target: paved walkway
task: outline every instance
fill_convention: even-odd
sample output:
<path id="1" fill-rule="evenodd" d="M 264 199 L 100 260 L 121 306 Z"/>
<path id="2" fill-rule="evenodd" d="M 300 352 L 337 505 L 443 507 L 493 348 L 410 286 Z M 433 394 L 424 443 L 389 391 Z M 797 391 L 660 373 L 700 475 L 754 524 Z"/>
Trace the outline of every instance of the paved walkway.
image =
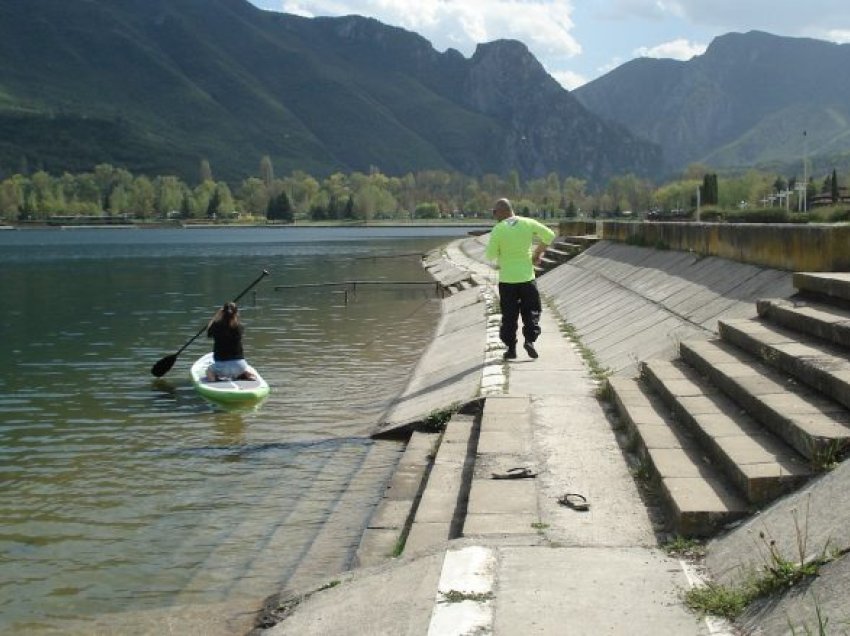
<path id="1" fill-rule="evenodd" d="M 681 603 L 681 593 L 690 586 L 690 567 L 660 550 L 649 508 L 642 498 L 604 408 L 596 396 L 597 387 L 575 345 L 564 334 L 556 314 L 547 307 L 541 318 L 542 333 L 537 344 L 539 359 L 529 359 L 520 347 L 518 359 L 508 362 L 506 397 L 530 399 L 530 457 L 539 477 L 526 481 L 536 488 L 539 542 L 532 545 L 491 545 L 493 609 L 490 625 L 482 625 L 483 633 L 510 634 L 700 634 L 721 633 L 717 626 L 698 621 Z M 496 273 L 488 266 L 466 256 L 455 243 L 449 250 L 449 258 L 475 272 L 479 279 L 495 286 Z M 580 512 L 563 506 L 556 501 L 565 493 L 582 493 L 591 505 L 588 511 Z M 459 634 L 470 633 L 432 620 L 430 634 Z M 492 414 L 503 408 L 500 398 L 489 398 L 488 407 Z M 438 619 L 443 605 L 437 603 L 433 619 Z M 441 587 L 452 587 L 453 583 L 441 580 Z M 453 561 L 449 550 L 446 563 Z"/>
<path id="2" fill-rule="evenodd" d="M 696 577 L 688 565 L 660 550 L 649 506 L 643 501 L 604 407 L 596 397 L 597 386 L 573 343 L 564 335 L 555 313 L 547 308 L 542 317 L 538 359 L 528 359 L 520 348 L 518 359 L 505 364 L 505 393 L 486 398 L 463 538 L 403 559 L 348 576 L 343 584 L 310 597 L 289 618 L 269 631 L 275 634 L 427 634 L 437 636 L 470 634 L 521 635 L 699 635 L 724 633 L 723 627 L 697 618 L 685 608 L 680 598 Z M 480 283 L 495 290 L 495 271 L 462 251 L 459 241 L 448 248 L 448 258 L 473 272 Z M 491 471 L 524 465 L 538 473 L 535 479 L 492 480 Z M 566 492 L 583 494 L 591 505 L 586 513 L 560 505 L 557 499 Z M 490 345 L 497 331 L 488 329 Z"/>

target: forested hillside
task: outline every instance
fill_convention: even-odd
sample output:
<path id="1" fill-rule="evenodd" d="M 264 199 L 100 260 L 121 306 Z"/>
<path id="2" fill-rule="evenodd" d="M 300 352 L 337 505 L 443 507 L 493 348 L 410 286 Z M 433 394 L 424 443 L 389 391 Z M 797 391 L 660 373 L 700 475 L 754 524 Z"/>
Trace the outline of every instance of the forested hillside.
<path id="1" fill-rule="evenodd" d="M 658 175 L 662 166 L 659 148 L 592 114 L 553 80 L 521 42 L 502 41 L 481 45 L 470 59 L 452 50 L 440 53 L 418 35 L 365 18 L 311 19 L 262 11 L 243 0 L 3 0 L 0 11 L 0 175 L 42 169 L 52 173 L 88 171 L 101 162 L 151 176 L 173 173 L 187 180 L 197 179 L 199 162 L 207 159 L 215 177 L 233 183 L 255 173 L 260 157 L 269 156 L 280 173 L 302 170 L 320 177 L 336 171 L 381 171 L 392 176 L 428 169 L 452 170 L 470 175 L 519 173 L 523 178 L 538 178 L 553 172 L 601 182 L 615 174 Z"/>

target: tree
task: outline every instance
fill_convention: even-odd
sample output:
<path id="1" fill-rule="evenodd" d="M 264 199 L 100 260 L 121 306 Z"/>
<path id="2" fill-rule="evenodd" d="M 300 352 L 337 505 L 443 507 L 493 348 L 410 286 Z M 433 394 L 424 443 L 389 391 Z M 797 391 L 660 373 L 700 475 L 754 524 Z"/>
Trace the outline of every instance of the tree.
<path id="1" fill-rule="evenodd" d="M 262 157 L 260 164 L 260 177 L 268 190 L 270 189 L 274 180 L 274 172 L 270 156 L 266 155 Z"/>
<path id="2" fill-rule="evenodd" d="M 108 196 L 106 209 L 110 211 L 111 214 L 123 214 L 130 211 L 130 202 L 131 196 L 122 184 L 114 186 Z"/>
<path id="3" fill-rule="evenodd" d="M 0 183 L 0 217 L 10 221 L 18 218 L 24 203 L 24 184 L 25 178 L 21 175 L 15 175 Z"/>
<path id="4" fill-rule="evenodd" d="M 294 219 L 293 209 L 289 198 L 285 190 L 281 190 L 281 192 L 270 199 L 266 213 L 267 219 L 281 221 L 290 222 Z"/>
<path id="5" fill-rule="evenodd" d="M 199 177 L 200 183 L 213 180 L 212 170 L 209 161 L 206 159 L 202 159 L 200 163 L 199 172 Z"/>
<path id="6" fill-rule="evenodd" d="M 135 178 L 131 191 L 131 195 L 130 211 L 137 216 L 144 218 L 150 217 L 155 208 L 156 200 L 154 185 L 148 177 L 143 175 Z"/>
<path id="7" fill-rule="evenodd" d="M 190 193 L 188 191 L 184 191 L 183 198 L 180 207 L 180 217 L 184 219 L 192 218 L 192 207 Z"/>
<path id="8" fill-rule="evenodd" d="M 266 214 L 270 200 L 269 189 L 261 179 L 254 177 L 244 180 L 238 191 L 238 196 L 242 203 L 245 212 L 253 216 L 262 216 Z"/>
<path id="9" fill-rule="evenodd" d="M 703 183 L 701 187 L 701 203 L 705 205 L 717 205 L 719 199 L 718 194 L 719 191 L 718 186 L 717 174 L 707 174 L 706 173 L 703 178 Z"/>
<path id="10" fill-rule="evenodd" d="M 343 218 L 347 220 L 352 220 L 355 218 L 354 209 L 354 200 L 352 195 L 349 195 L 347 201 L 343 210 Z"/>
<path id="11" fill-rule="evenodd" d="M 422 219 L 434 219 L 439 217 L 439 207 L 434 203 L 421 203 L 416 206 L 414 214 L 415 218 Z"/>
<path id="12" fill-rule="evenodd" d="M 165 217 L 172 211 L 176 211 L 180 206 L 183 195 L 183 188 L 179 178 L 172 176 L 161 176 L 154 179 L 155 201 L 154 205 L 157 215 L 161 217 Z"/>
<path id="13" fill-rule="evenodd" d="M 220 210 L 221 202 L 221 197 L 218 188 L 215 188 L 209 201 L 207 206 L 206 213 L 207 218 L 213 219 L 216 218 Z"/>
<path id="14" fill-rule="evenodd" d="M 834 204 L 839 202 L 840 194 L 837 177 L 837 173 L 835 169 L 833 169 L 831 180 L 831 199 Z"/>

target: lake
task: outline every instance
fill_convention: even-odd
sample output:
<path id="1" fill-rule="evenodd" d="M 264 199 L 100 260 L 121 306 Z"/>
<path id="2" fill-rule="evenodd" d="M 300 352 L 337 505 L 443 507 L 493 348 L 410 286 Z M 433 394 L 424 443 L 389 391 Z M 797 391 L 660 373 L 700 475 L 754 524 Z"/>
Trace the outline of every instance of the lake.
<path id="1" fill-rule="evenodd" d="M 369 285 L 346 295 L 335 287 L 274 288 L 351 280 L 430 281 L 417 255 L 465 234 L 467 228 L 289 228 L 35 229 L 0 232 L 0 297 L 6 305 L 0 327 L 4 363 L 0 369 L 0 515 L 0 633 L 84 632 L 107 619 L 116 633 L 131 633 L 140 616 L 166 617 L 180 608 L 226 605 L 250 610 L 296 575 L 317 578 L 334 574 L 351 552 L 402 450 L 400 443 L 371 441 L 369 431 L 404 385 L 434 331 L 440 308 L 432 286 Z M 149 370 L 158 359 L 175 352 L 204 326 L 217 307 L 243 290 L 265 269 L 271 274 L 240 301 L 247 358 L 273 386 L 270 396 L 255 409 L 227 411 L 202 399 L 190 386 L 189 366 L 210 347 L 204 335 L 187 348 L 164 378 L 154 379 Z M 344 533 L 327 523 L 352 496 L 356 502 Z M 335 546 L 317 554 L 316 544 Z"/>

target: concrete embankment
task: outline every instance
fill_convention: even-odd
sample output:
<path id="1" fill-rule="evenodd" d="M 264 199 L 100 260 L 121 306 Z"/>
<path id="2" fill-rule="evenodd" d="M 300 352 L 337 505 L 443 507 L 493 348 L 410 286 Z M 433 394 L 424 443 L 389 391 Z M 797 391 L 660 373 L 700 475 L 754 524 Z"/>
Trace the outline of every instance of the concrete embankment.
<path id="1" fill-rule="evenodd" d="M 753 606 L 741 623 L 774 634 L 813 626 L 815 607 L 825 608 L 831 625 L 846 626 L 847 537 L 850 472 L 846 464 L 822 477 L 808 476 L 804 491 L 793 479 L 772 486 L 763 475 L 778 442 L 760 432 L 758 414 L 749 415 L 718 388 L 704 384 L 680 357 L 686 349 L 694 363 L 698 352 L 762 397 L 759 401 L 804 414 L 784 419 L 828 423 L 802 405 L 827 405 L 795 387 L 805 381 L 783 382 L 730 347 L 758 328 L 764 297 L 776 298 L 773 314 L 799 289 L 791 272 L 707 256 L 602 241 L 542 276 L 538 283 L 546 301 L 539 360 L 501 361 L 494 273 L 483 261 L 484 236 L 452 243 L 430 266 L 435 277 L 455 286 L 435 337 L 404 393 L 388 412 L 375 433 L 411 435 L 405 455 L 361 542 L 360 569 L 338 576 L 339 585 L 310 595 L 270 631 L 274 633 L 421 634 L 514 633 L 719 634 L 723 624 L 698 621 L 683 605 L 681 593 L 699 579 L 692 567 L 657 547 L 682 529 L 717 538 L 708 544 L 707 565 L 715 579 L 733 585 L 777 562 L 752 543 L 764 531 L 784 557 L 792 558 L 796 537 L 810 539 L 806 555 L 828 551 L 831 557 L 805 595 L 794 590 L 767 604 Z M 766 498 L 750 503 L 744 494 L 734 494 L 739 507 L 730 518 L 719 508 L 733 498 L 719 493 L 739 489 L 724 470 L 761 480 L 747 491 Z M 596 367 L 610 370 L 614 403 L 598 400 L 600 387 L 587 364 L 590 351 Z M 786 352 L 814 356 L 800 341 L 774 331 L 771 340 Z M 461 407 L 439 431 L 420 426 L 435 413 Z M 591 504 L 584 512 L 557 502 L 566 493 L 582 494 Z M 527 479 L 494 479 L 513 468 L 528 469 Z M 835 429 L 844 406 L 823 411 Z M 726 449 L 727 460 L 709 455 L 705 445 Z M 763 511 L 736 529 L 722 524 Z M 783 355 L 757 343 L 753 347 L 780 362 Z M 703 421 L 712 429 L 701 438 L 694 429 Z M 761 416 L 773 421 L 782 414 L 773 409 Z M 662 401 L 661 394 L 682 407 L 677 411 Z M 822 358 L 824 367 L 839 365 L 835 359 Z M 742 413 L 752 419 L 740 424 L 736 418 Z M 717 355 L 736 356 L 736 364 Z"/>

